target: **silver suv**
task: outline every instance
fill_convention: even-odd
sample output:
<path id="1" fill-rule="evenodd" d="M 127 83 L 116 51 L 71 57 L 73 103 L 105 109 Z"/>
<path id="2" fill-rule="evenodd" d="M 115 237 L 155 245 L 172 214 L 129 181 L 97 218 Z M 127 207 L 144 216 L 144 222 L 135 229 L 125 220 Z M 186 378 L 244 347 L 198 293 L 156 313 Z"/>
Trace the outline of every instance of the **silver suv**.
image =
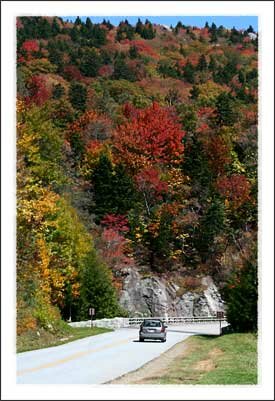
<path id="1" fill-rule="evenodd" d="M 159 319 L 145 319 L 141 325 L 140 327 L 139 334 L 139 341 L 143 342 L 146 339 L 157 339 L 161 341 L 161 342 L 165 342 L 166 340 L 166 330 L 167 326 Z"/>

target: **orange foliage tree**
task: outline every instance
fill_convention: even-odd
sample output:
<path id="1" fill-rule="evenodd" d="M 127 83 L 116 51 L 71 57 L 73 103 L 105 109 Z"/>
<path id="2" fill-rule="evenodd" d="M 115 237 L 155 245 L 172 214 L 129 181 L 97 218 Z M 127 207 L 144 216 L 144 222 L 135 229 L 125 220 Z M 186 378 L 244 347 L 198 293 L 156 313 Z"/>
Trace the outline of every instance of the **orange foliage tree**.
<path id="1" fill-rule="evenodd" d="M 133 171 L 138 171 L 144 167 L 156 164 L 162 164 L 173 165 L 179 163 L 183 155 L 184 147 L 182 141 L 184 133 L 176 116 L 170 109 L 160 107 L 157 103 L 153 103 L 150 107 L 140 110 L 133 108 L 127 111 L 130 120 L 119 126 L 113 137 L 114 145 L 114 151 L 118 160 L 124 163 Z"/>

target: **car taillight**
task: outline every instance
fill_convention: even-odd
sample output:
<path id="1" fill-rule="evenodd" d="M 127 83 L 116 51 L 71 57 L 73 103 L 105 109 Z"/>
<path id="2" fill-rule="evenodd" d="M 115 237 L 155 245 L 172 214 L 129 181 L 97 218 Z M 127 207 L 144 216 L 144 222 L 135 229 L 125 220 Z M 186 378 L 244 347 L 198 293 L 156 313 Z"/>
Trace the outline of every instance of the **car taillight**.
<path id="1" fill-rule="evenodd" d="M 162 325 L 161 332 L 164 332 L 165 331 L 165 327 L 163 326 Z"/>

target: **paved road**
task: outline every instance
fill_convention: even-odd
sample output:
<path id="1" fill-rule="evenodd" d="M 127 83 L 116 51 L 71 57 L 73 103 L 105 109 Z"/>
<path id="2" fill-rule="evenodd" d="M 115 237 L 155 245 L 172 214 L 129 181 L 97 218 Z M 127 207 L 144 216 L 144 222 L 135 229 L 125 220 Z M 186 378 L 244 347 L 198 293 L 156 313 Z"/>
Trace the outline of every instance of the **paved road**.
<path id="1" fill-rule="evenodd" d="M 218 323 L 206 324 L 197 325 L 173 326 L 168 327 L 167 339 L 166 343 L 151 341 L 146 341 L 143 343 L 138 342 L 138 328 L 121 329 L 95 336 L 89 337 L 59 346 L 21 353 L 17 354 L 17 383 L 34 384 L 101 384 L 116 378 L 126 373 L 134 370 L 140 367 L 149 361 L 157 357 L 175 344 L 194 334 L 218 334 Z"/>

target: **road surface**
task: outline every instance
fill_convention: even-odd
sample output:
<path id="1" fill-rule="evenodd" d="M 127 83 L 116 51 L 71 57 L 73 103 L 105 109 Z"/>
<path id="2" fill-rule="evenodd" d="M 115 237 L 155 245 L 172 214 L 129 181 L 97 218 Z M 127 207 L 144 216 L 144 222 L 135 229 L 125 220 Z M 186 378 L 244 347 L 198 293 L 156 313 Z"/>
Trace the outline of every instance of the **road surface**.
<path id="1" fill-rule="evenodd" d="M 204 323 L 202 324 L 192 324 L 181 326 L 168 326 L 167 341 L 163 343 L 156 341 L 146 341 L 142 343 L 138 341 L 138 328 L 129 328 L 119 329 L 111 332 L 89 337 L 58 346 L 21 353 L 17 354 L 17 384 L 102 384 L 131 371 L 135 370 L 156 357 L 170 348 L 175 344 L 194 334 L 219 334 L 219 323 Z"/>

